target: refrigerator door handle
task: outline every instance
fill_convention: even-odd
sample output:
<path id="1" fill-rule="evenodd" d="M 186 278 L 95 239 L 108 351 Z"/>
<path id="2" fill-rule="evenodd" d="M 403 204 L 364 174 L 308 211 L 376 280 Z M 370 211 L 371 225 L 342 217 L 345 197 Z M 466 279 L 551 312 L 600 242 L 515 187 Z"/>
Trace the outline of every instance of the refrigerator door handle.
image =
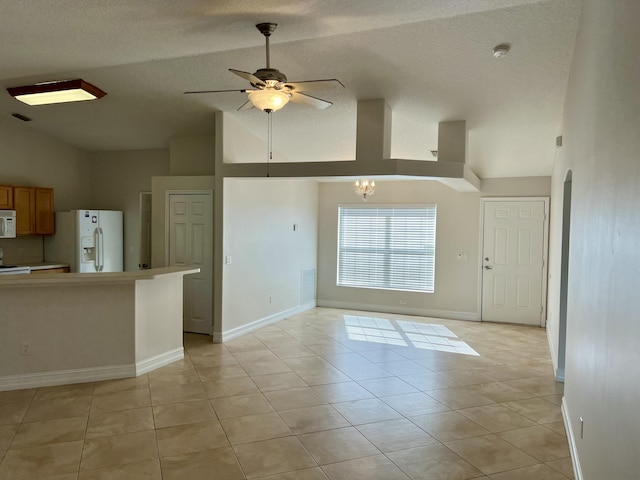
<path id="1" fill-rule="evenodd" d="M 104 268 L 104 240 L 103 231 L 101 227 L 98 228 L 100 241 L 99 244 L 99 256 L 100 258 L 99 271 L 102 272 Z"/>
<path id="2" fill-rule="evenodd" d="M 96 227 L 94 231 L 94 246 L 95 250 L 94 261 L 94 269 L 97 273 L 99 271 L 100 261 L 100 235 L 99 228 Z"/>

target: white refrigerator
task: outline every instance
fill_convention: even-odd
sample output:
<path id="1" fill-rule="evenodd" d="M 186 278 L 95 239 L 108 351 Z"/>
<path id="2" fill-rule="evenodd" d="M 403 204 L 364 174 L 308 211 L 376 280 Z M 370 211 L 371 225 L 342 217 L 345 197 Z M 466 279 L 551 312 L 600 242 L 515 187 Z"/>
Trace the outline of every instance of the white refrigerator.
<path id="1" fill-rule="evenodd" d="M 55 212 L 55 235 L 45 238 L 45 261 L 52 262 L 69 263 L 71 272 L 123 272 L 123 213 L 119 211 L 91 210 L 74 210 L 67 212 Z"/>

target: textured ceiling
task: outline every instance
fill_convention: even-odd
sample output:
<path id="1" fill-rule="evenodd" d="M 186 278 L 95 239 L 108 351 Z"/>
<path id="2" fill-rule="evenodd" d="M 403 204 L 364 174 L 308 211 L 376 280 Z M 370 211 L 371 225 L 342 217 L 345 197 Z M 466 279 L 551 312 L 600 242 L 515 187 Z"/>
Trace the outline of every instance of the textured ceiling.
<path id="1" fill-rule="evenodd" d="M 312 93 L 335 104 L 322 112 L 292 103 L 274 115 L 274 147 L 285 161 L 347 160 L 355 157 L 355 109 L 359 99 L 385 98 L 393 112 L 392 157 L 431 160 L 429 151 L 437 148 L 437 122 L 466 119 L 469 132 L 469 165 L 481 178 L 551 174 L 555 138 L 559 133 L 563 102 L 581 5 L 580 0 L 407 0 L 401 1 L 273 0 L 180 0 L 127 1 L 115 0 L 30 0 L 26 2 L 0 0 L 0 86 L 0 113 L 4 119 L 16 111 L 33 119 L 27 126 L 89 151 L 165 148 L 173 135 L 210 133 L 214 110 L 229 112 L 258 137 L 266 137 L 266 114 L 255 110 L 235 112 L 246 99 L 243 93 L 183 95 L 186 90 L 245 88 L 245 81 L 228 72 L 228 67 L 251 72 L 264 66 L 264 39 L 253 25 L 267 21 L 280 24 L 271 40 L 271 63 L 292 81 L 322 78 L 339 78 L 347 88 Z M 34 82 L 82 77 L 109 93 L 97 102 L 36 107 L 28 107 L 9 97 L 4 88 Z M 511 54 L 496 61 L 490 51 L 498 43 L 511 43 Z"/>

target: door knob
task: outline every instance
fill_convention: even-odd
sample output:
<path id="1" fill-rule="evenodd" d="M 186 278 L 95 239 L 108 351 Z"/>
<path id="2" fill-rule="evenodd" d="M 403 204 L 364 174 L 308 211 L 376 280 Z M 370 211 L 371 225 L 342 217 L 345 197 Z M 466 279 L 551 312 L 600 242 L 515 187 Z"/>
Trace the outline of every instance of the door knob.
<path id="1" fill-rule="evenodd" d="M 486 270 L 490 270 L 494 268 L 493 267 L 486 265 L 488 266 L 484 266 L 485 271 Z"/>

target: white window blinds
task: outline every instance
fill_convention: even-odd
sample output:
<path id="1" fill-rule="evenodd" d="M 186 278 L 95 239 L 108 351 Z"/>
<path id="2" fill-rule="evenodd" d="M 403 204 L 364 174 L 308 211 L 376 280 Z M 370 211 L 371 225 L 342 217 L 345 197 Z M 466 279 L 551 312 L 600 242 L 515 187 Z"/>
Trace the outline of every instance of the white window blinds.
<path id="1" fill-rule="evenodd" d="M 436 214 L 436 205 L 404 207 L 375 207 L 371 206 L 339 207 L 338 244 L 338 286 L 400 290 L 434 293 Z"/>

